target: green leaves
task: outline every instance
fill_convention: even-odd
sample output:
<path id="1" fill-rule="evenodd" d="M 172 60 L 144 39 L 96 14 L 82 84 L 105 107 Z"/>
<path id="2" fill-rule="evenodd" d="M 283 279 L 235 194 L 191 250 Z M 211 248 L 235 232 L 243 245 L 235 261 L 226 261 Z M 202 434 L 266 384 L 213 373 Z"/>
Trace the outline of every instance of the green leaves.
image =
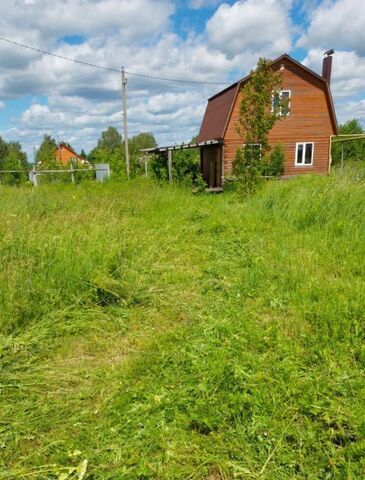
<path id="1" fill-rule="evenodd" d="M 249 80 L 244 85 L 241 91 L 240 115 L 237 130 L 241 137 L 245 148 L 237 150 L 233 170 L 234 175 L 239 179 L 242 192 L 246 195 L 256 190 L 260 183 L 260 178 L 263 173 L 263 167 L 264 159 L 270 149 L 268 142 L 268 134 L 280 116 L 282 100 L 280 96 L 277 97 L 276 108 L 272 109 L 272 104 L 273 92 L 281 90 L 281 74 L 273 71 L 269 68 L 268 63 L 265 59 L 260 58 L 257 65 L 256 69 L 251 72 Z"/>
<path id="2" fill-rule="evenodd" d="M 56 165 L 55 152 L 57 148 L 57 144 L 55 140 L 49 135 L 45 135 L 43 139 L 42 143 L 36 153 L 35 160 L 38 163 L 42 165 L 42 169 Z"/>

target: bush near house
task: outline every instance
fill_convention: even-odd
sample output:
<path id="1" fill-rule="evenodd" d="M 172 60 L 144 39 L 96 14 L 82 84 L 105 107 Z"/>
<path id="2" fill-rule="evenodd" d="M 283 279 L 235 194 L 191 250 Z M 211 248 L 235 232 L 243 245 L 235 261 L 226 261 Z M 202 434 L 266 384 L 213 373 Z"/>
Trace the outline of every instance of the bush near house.
<path id="1" fill-rule="evenodd" d="M 201 176 L 200 171 L 200 152 L 198 148 L 194 148 L 190 149 L 185 149 L 173 151 L 172 171 L 173 181 L 181 185 L 191 186 L 196 184 L 199 180 Z M 168 179 L 167 155 L 156 156 L 151 160 L 151 168 L 155 177 L 159 181 L 167 181 Z"/>
<path id="2" fill-rule="evenodd" d="M 269 154 L 264 157 L 262 164 L 261 170 L 260 174 L 264 176 L 281 177 L 284 173 L 284 160 L 285 162 L 284 150 L 282 144 L 276 144 L 272 149 Z"/>
<path id="3" fill-rule="evenodd" d="M 267 182 L 257 194 L 243 201 L 237 194 L 191 196 L 191 191 L 142 180 L 120 183 L 49 186 L 36 190 L 2 188 L 0 204 L 0 375 L 0 479 L 15 480 L 26 478 L 58 480 L 81 479 L 220 479 L 341 480 L 364 478 L 364 418 L 365 204 L 365 185 L 358 176 L 334 175 L 327 177 L 301 177 L 288 182 Z"/>

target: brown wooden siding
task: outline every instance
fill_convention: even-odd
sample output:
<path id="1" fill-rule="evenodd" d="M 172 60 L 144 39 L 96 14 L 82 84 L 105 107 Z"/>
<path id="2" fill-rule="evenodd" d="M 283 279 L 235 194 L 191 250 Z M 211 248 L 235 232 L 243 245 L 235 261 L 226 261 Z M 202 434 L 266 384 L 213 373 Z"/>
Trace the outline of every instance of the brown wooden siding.
<path id="1" fill-rule="evenodd" d="M 80 157 L 73 151 L 67 147 L 65 146 L 61 146 L 59 147 L 58 147 L 55 153 L 55 157 L 57 161 L 58 161 L 64 165 L 68 165 L 69 164 L 71 160 L 76 159 L 77 163 L 78 161 L 82 162 L 85 160 Z"/>
<path id="2" fill-rule="evenodd" d="M 277 122 L 269 135 L 270 144 L 282 143 L 285 151 L 285 168 L 284 175 L 294 175 L 304 173 L 327 173 L 329 166 L 329 147 L 330 135 L 335 133 L 334 126 L 331 118 L 329 100 L 326 94 L 326 85 L 321 81 L 289 61 L 283 60 L 284 67 L 282 71 L 283 89 L 291 91 L 290 115 L 286 118 Z M 225 175 L 230 175 L 237 148 L 241 147 L 244 142 L 237 133 L 236 128 L 239 116 L 239 107 L 242 93 L 238 93 L 224 137 L 225 167 Z M 296 142 L 314 142 L 314 150 L 313 165 L 299 166 L 295 165 Z"/>

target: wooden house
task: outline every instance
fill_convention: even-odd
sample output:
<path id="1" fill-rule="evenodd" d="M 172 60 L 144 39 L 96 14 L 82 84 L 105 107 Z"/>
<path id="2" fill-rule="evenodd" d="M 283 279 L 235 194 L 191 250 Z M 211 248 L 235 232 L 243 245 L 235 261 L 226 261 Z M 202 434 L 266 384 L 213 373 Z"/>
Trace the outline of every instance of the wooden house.
<path id="1" fill-rule="evenodd" d="M 80 156 L 68 145 L 64 143 L 60 143 L 57 148 L 55 152 L 55 159 L 63 165 L 68 165 L 71 163 L 79 163 L 83 164 L 87 161 L 86 160 Z"/>
<path id="2" fill-rule="evenodd" d="M 333 51 L 329 51 L 324 59 L 322 77 L 285 53 L 271 62 L 269 67 L 276 71 L 280 71 L 282 75 L 282 89 L 280 94 L 288 100 L 288 113 L 275 124 L 268 136 L 271 147 L 280 142 L 283 146 L 285 155 L 284 176 L 292 176 L 311 173 L 324 174 L 329 172 L 331 160 L 330 153 L 331 135 L 336 135 L 338 131 L 336 116 L 330 88 L 330 83 Z M 236 151 L 244 146 L 244 141 L 237 132 L 242 86 L 250 79 L 249 75 L 218 93 L 209 99 L 201 126 L 198 141 L 201 153 L 201 169 L 203 177 L 209 188 L 222 188 L 225 178 L 231 174 Z"/>

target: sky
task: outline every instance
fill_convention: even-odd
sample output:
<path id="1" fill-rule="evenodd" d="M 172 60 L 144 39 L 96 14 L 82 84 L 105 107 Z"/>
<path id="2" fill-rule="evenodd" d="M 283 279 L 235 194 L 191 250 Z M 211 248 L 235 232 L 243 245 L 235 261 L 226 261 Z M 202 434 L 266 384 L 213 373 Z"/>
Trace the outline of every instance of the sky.
<path id="1" fill-rule="evenodd" d="M 123 64 L 128 72 L 127 97 L 129 130 L 130 136 L 145 131 L 153 133 L 160 145 L 188 142 L 198 132 L 208 98 L 228 84 L 246 75 L 255 65 L 259 57 L 274 59 L 285 52 L 320 74 L 324 51 L 334 48 L 332 88 L 339 123 L 357 117 L 365 127 L 365 10 L 363 0 L 241 0 L 237 1 L 189 0 L 1 0 L 0 36 L 63 56 L 119 70 Z M 38 148 L 45 134 L 49 134 L 59 141 L 69 142 L 78 151 L 90 151 L 96 144 L 101 132 L 111 125 L 123 132 L 123 119 L 121 109 L 121 80 L 118 72 L 94 69 L 32 51 L 0 41 L 0 135 L 7 141 L 19 141 L 32 162 L 34 148 Z M 208 83 L 191 84 L 149 79 L 132 75 L 134 73 Z"/>

